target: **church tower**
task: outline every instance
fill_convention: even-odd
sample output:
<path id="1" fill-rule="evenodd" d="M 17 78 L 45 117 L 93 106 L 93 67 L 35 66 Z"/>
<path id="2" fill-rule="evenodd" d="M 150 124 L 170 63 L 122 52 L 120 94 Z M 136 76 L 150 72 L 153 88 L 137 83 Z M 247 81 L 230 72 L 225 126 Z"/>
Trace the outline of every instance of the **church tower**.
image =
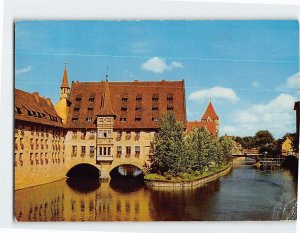
<path id="1" fill-rule="evenodd" d="M 213 122 L 215 124 L 216 128 L 216 134 L 218 138 L 219 132 L 219 116 L 217 115 L 215 110 L 213 106 L 211 100 L 208 105 L 204 114 L 201 119 L 202 122 Z"/>
<path id="2" fill-rule="evenodd" d="M 109 88 L 109 84 L 107 80 L 103 82 L 103 93 L 101 97 L 100 106 L 100 110 L 96 115 L 97 133 L 97 137 L 96 141 L 97 151 L 96 162 L 101 164 L 106 163 L 112 163 L 113 159 L 113 154 L 114 144 L 113 133 L 114 123 L 116 116 L 112 109 L 110 92 Z"/>
<path id="3" fill-rule="evenodd" d="M 70 91 L 70 87 L 68 81 L 68 75 L 67 71 L 66 64 L 65 65 L 64 72 L 62 82 L 60 87 L 61 91 L 60 96 L 60 100 L 64 98 L 68 99 L 69 97 Z"/>
<path id="4" fill-rule="evenodd" d="M 62 82 L 60 88 L 61 89 L 60 96 L 60 100 L 56 103 L 54 107 L 59 116 L 61 117 L 64 124 L 65 124 L 67 120 L 68 112 L 70 104 L 69 98 L 70 92 L 70 87 L 68 81 L 68 75 L 66 66 L 66 62 L 65 64 Z"/>

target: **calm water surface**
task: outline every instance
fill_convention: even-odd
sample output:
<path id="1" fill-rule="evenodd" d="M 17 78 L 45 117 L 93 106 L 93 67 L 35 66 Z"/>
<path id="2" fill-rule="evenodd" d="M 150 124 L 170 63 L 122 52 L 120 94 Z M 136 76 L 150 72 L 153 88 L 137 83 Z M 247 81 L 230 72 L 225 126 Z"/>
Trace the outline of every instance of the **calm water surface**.
<path id="1" fill-rule="evenodd" d="M 295 205 L 297 193 L 296 182 L 288 170 L 267 171 L 256 170 L 250 165 L 243 164 L 233 170 L 230 174 L 199 188 L 192 190 L 150 190 L 141 182 L 135 179 L 125 179 L 115 178 L 106 183 L 95 180 L 67 179 L 44 185 L 15 191 L 15 212 L 17 220 L 22 221 L 166 221 L 189 220 L 193 221 L 206 220 L 269 220 L 290 219 Z"/>

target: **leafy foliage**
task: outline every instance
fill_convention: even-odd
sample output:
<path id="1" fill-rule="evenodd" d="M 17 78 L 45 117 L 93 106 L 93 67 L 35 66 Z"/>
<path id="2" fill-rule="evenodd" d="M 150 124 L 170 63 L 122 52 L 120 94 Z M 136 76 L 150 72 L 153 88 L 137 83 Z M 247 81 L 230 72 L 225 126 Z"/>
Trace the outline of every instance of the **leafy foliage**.
<path id="1" fill-rule="evenodd" d="M 158 173 L 168 177 L 173 177 L 182 174 L 191 174 L 202 173 L 209 170 L 216 165 L 219 166 L 226 164 L 231 160 L 231 156 L 234 145 L 234 141 L 228 138 L 225 138 L 219 141 L 215 138 L 204 128 L 194 128 L 190 133 L 185 133 L 182 123 L 176 121 L 174 113 L 168 112 L 162 116 L 160 127 L 151 146 L 151 151 L 150 155 L 151 163 L 151 172 Z"/>

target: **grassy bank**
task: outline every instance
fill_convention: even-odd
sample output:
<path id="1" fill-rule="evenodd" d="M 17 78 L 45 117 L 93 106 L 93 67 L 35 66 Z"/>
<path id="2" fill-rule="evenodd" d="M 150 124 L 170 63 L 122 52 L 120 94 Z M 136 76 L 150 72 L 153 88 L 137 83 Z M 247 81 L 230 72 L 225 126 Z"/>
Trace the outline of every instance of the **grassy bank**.
<path id="1" fill-rule="evenodd" d="M 159 174 L 155 173 L 151 173 L 145 176 L 144 179 L 151 180 L 156 181 L 154 180 L 161 181 L 171 181 L 175 182 L 188 181 L 193 181 L 206 177 L 223 170 L 229 167 L 231 165 L 227 164 L 229 165 L 223 165 L 216 167 L 211 167 L 209 171 L 206 171 L 202 173 L 198 172 L 194 173 L 196 174 L 182 173 L 177 176 L 166 176 Z"/>

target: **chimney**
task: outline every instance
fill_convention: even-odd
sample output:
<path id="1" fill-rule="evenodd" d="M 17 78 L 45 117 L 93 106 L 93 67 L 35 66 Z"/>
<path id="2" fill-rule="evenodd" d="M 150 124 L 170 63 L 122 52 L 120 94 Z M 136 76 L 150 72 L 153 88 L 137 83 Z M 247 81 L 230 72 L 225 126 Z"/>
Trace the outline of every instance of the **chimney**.
<path id="1" fill-rule="evenodd" d="M 33 95 L 36 101 L 39 103 L 39 93 L 37 92 L 33 92 Z"/>

